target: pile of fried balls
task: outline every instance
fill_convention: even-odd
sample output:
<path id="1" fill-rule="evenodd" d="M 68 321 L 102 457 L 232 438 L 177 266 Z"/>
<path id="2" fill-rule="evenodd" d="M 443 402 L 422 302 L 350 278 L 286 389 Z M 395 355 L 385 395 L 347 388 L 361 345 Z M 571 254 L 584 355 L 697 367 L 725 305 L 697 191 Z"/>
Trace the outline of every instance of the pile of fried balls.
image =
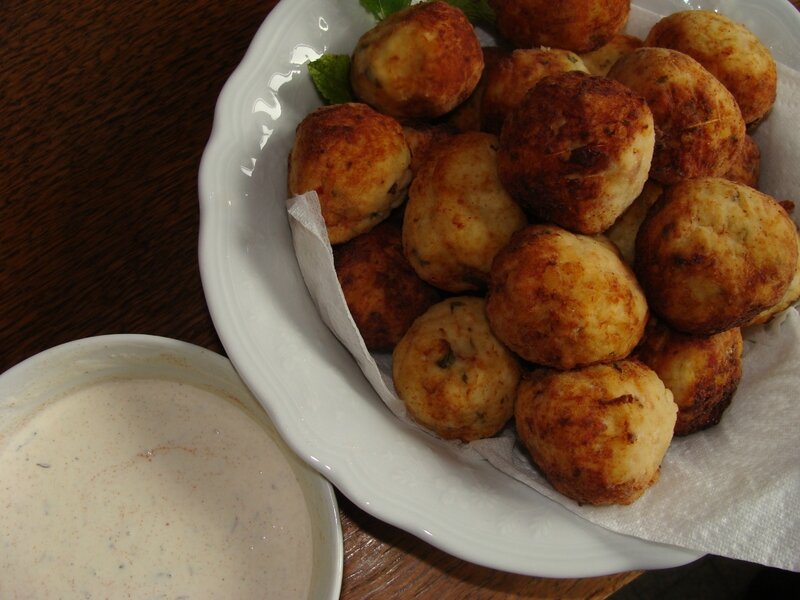
<path id="1" fill-rule="evenodd" d="M 317 191 L 345 300 L 369 350 L 392 353 L 392 381 L 412 420 L 439 437 L 467 442 L 496 435 L 511 422 L 533 465 L 558 491 L 581 504 L 631 504 L 658 480 L 661 463 L 674 436 L 689 435 L 719 423 L 742 377 L 742 327 L 766 322 L 800 298 L 797 228 L 788 213 L 794 206 L 758 191 L 759 149 L 751 134 L 769 114 L 776 97 L 776 65 L 768 49 L 744 26 L 714 12 L 687 10 L 660 19 L 643 40 L 623 33 L 631 3 L 623 0 L 490 0 L 500 45 L 482 47 L 473 25 L 459 9 L 440 1 L 416 3 L 380 21 L 357 41 L 351 57 L 350 84 L 358 101 L 319 107 L 299 123 L 289 159 L 289 194 Z"/>

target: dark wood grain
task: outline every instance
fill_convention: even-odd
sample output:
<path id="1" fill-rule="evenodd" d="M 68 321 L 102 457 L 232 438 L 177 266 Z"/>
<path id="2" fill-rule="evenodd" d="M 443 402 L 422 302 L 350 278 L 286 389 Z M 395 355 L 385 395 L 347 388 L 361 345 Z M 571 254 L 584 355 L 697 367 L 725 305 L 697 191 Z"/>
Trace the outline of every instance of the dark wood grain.
<path id="1" fill-rule="evenodd" d="M 0 372 L 53 345 L 84 337 L 110 333 L 142 333 L 172 337 L 224 353 L 205 304 L 197 263 L 198 210 L 196 177 L 201 154 L 210 133 L 216 98 L 276 0 L 188 1 L 6 0 L 0 3 L 0 293 Z M 553 580 L 507 574 L 466 563 L 368 515 L 340 496 L 346 555 L 342 598 L 604 598 L 638 575 L 634 572 L 599 578 Z"/>

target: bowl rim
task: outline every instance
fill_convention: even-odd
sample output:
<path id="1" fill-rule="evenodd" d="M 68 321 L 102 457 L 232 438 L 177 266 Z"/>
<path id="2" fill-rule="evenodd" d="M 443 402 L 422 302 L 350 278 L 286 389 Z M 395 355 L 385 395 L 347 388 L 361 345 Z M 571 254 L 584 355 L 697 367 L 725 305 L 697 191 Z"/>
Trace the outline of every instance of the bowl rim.
<path id="1" fill-rule="evenodd" d="M 335 600 L 340 596 L 343 573 L 344 550 L 341 518 L 334 489 L 331 483 L 293 452 L 283 439 L 263 408 L 239 376 L 231 361 L 223 355 L 191 343 L 171 338 L 146 334 L 105 334 L 76 339 L 48 348 L 21 361 L 0 374 L 0 441 L 5 436 L 3 429 L 12 431 L 38 411 L 65 396 L 68 392 L 108 379 L 143 378 L 164 379 L 188 384 L 212 392 L 223 400 L 231 401 L 251 418 L 263 425 L 266 432 L 277 444 L 297 479 L 306 498 L 314 536 L 313 583 L 309 597 Z"/>

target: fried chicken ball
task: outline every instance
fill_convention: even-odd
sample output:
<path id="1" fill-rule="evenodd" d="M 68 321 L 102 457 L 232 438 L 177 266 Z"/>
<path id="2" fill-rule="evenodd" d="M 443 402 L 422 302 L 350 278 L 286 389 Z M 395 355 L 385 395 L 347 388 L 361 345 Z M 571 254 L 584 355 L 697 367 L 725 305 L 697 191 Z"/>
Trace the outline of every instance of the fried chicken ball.
<path id="1" fill-rule="evenodd" d="M 494 259 L 487 299 L 487 316 L 495 335 L 512 350 L 527 361 L 559 369 L 570 369 L 595 363 L 619 360 L 629 355 L 641 338 L 648 318 L 648 310 L 644 295 L 632 272 L 609 244 L 584 235 L 574 234 L 556 226 L 535 224 L 518 231 Z"/>
<path id="2" fill-rule="evenodd" d="M 510 40 L 516 47 L 533 47 L 544 46 L 566 49 L 578 53 L 594 50 L 606 43 L 617 33 L 623 29 L 630 11 L 630 0 L 564 0 L 557 2 L 550 0 L 488 0 L 495 14 L 497 30 L 503 38 Z"/>
<path id="3" fill-rule="evenodd" d="M 678 409 L 674 432 L 675 436 L 684 436 L 716 425 L 729 405 L 741 379 L 743 344 L 741 329 L 735 328 L 709 336 L 688 335 L 675 331 L 656 319 L 650 319 L 642 343 L 636 351 L 636 357 L 653 369 L 671 392 Z"/>
<path id="4" fill-rule="evenodd" d="M 519 386 L 515 407 L 515 420 L 518 436 L 543 474 L 556 490 L 582 504 L 603 505 L 632 503 L 658 480 L 662 461 L 672 439 L 677 409 L 670 392 L 652 370 L 634 359 L 569 371 L 538 369 L 525 376 Z"/>
<path id="5" fill-rule="evenodd" d="M 392 118 L 380 114 L 364 104 L 355 102 L 321 107 L 306 116 L 297 127 L 294 143 L 289 156 L 288 185 L 290 194 L 296 195 L 312 191 L 317 192 L 331 244 L 342 243 L 370 229 L 388 217 L 392 209 L 404 201 L 411 178 L 410 164 L 411 156 L 400 124 Z"/>
<path id="6" fill-rule="evenodd" d="M 462 11 L 444 2 L 436 1 L 416 4 L 392 14 L 361 36 L 353 51 L 351 65 L 351 85 L 357 97 L 382 112 L 398 118 L 431 118 L 441 116 L 456 107 L 471 94 L 479 80 L 484 66 L 480 43 L 472 25 Z"/>
<path id="7" fill-rule="evenodd" d="M 411 267 L 402 252 L 401 231 L 400 225 L 389 221 L 385 221 L 370 231 L 334 248 L 334 262 L 337 275 L 347 304 L 354 321 L 368 349 L 377 352 L 391 351 L 417 317 L 440 299 L 440 294 L 436 289 L 422 281 Z"/>
<path id="8" fill-rule="evenodd" d="M 615 244 L 627 264 L 633 267 L 635 252 L 635 243 L 637 232 L 649 209 L 661 195 L 663 186 L 649 179 L 645 184 L 643 191 L 604 234 Z"/>
<path id="9" fill-rule="evenodd" d="M 507 48 L 496 46 L 486 46 L 482 48 L 484 61 L 484 69 L 478 83 L 470 96 L 447 116 L 447 122 L 461 132 L 481 130 L 481 104 L 488 76 L 494 69 L 499 61 L 510 53 Z"/>
<path id="10" fill-rule="evenodd" d="M 526 216 L 516 202 L 507 194 L 497 175 L 496 160 L 497 139 L 494 135 L 478 132 L 466 132 L 454 136 L 446 143 L 435 147 L 413 181 L 405 211 L 403 226 L 403 246 L 406 257 L 421 278 L 439 288 L 452 292 L 485 289 L 492 261 L 498 250 L 506 244 L 512 233 L 527 224 Z"/>
<path id="11" fill-rule="evenodd" d="M 608 72 L 615 62 L 622 56 L 642 46 L 643 44 L 642 40 L 635 36 L 618 32 L 606 44 L 592 51 L 581 54 L 580 57 L 591 75 L 606 76 Z"/>
<path id="12" fill-rule="evenodd" d="M 652 310 L 673 328 L 686 333 L 709 335 L 745 324 L 760 312 L 778 302 L 786 291 L 797 269 L 798 251 L 795 226 L 784 209 L 771 197 L 746 186 L 721 178 L 699 178 L 686 180 L 665 189 L 661 197 L 651 208 L 639 229 L 636 241 L 635 269 Z"/>
<path id="13" fill-rule="evenodd" d="M 506 115 L 519 104 L 526 94 L 535 84 L 546 76 L 571 71 L 589 72 L 582 61 L 575 53 L 565 50 L 545 48 L 517 49 L 504 58 L 500 59 L 494 67 L 486 73 L 484 91 L 481 104 L 481 129 L 492 133 L 499 134 Z"/>
<path id="14" fill-rule="evenodd" d="M 760 177 L 760 149 L 756 142 L 750 135 L 746 135 L 744 140 L 740 148 L 727 172 L 722 175 L 725 178 L 748 186 L 757 189 Z"/>
<path id="15" fill-rule="evenodd" d="M 776 64 L 769 49 L 745 26 L 720 13 L 704 10 L 687 10 L 674 13 L 662 18 L 653 26 L 645 40 L 645 45 L 669 48 L 680 51 L 694 58 L 726 86 L 736 100 L 747 125 L 759 121 L 768 113 L 775 101 L 777 93 L 777 73 Z"/>
<path id="16" fill-rule="evenodd" d="M 722 175 L 729 169 L 745 136 L 745 124 L 735 99 L 727 89 L 697 61 L 685 54 L 672 49 L 643 47 L 624 55 L 610 69 L 608 76 L 624 84 L 643 97 L 652 111 L 656 129 L 656 141 L 650 177 L 664 184 L 674 183 L 686 178 Z"/>
<path id="17" fill-rule="evenodd" d="M 779 301 L 775 304 L 764 310 L 748 322 L 743 326 L 761 325 L 766 323 L 773 319 L 777 314 L 787 309 L 800 300 L 800 259 L 798 263 L 790 284 Z M 797 244 L 798 254 L 800 257 L 800 234 L 795 230 L 795 235 Z"/>
<path id="18" fill-rule="evenodd" d="M 499 432 L 512 416 L 514 399 L 522 371 L 517 358 L 502 345 L 490 331 L 485 315 L 485 301 L 475 297 L 453 297 L 433 306 L 416 320 L 395 348 L 393 355 L 393 381 L 398 394 L 413 419 L 442 438 L 469 441 L 489 437 Z"/>
<path id="19" fill-rule="evenodd" d="M 649 172 L 655 140 L 652 114 L 644 100 L 619 82 L 573 71 L 544 77 L 528 93 L 520 104 L 510 112 L 501 131 L 498 158 L 498 170 L 501 180 L 513 198 L 525 206 L 540 220 L 551 222 L 578 233 L 595 234 L 608 228 L 641 192 Z"/>

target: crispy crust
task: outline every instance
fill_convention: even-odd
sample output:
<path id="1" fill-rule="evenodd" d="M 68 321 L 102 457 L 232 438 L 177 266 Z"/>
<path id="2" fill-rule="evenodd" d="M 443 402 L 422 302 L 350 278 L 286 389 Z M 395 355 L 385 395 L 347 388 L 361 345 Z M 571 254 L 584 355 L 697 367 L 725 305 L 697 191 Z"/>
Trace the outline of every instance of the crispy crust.
<path id="1" fill-rule="evenodd" d="M 498 177 L 496 163 L 497 139 L 492 134 L 478 132 L 469 132 L 456 135 L 432 149 L 412 184 L 405 210 L 403 225 L 403 248 L 407 258 L 420 277 L 439 288 L 452 292 L 460 292 L 485 289 L 494 256 L 506 244 L 513 232 L 523 227 L 527 222 L 524 212 L 505 190 Z"/>
<path id="2" fill-rule="evenodd" d="M 654 24 L 645 41 L 645 45 L 670 48 L 680 51 L 694 58 L 723 83 L 736 99 L 746 123 L 750 124 L 760 120 L 768 113 L 775 101 L 777 93 L 777 71 L 776 64 L 768 48 L 746 27 L 721 14 L 710 11 L 691 10 L 673 13 Z"/>
<path id="3" fill-rule="evenodd" d="M 638 343 L 644 331 L 648 315 L 645 298 L 633 274 L 618 256 L 610 243 L 575 234 L 552 225 L 531 225 L 513 235 L 508 245 L 498 253 L 493 264 L 487 303 L 487 316 L 494 332 L 508 347 L 530 362 L 560 369 L 566 369 L 622 359 L 628 355 Z"/>
<path id="4" fill-rule="evenodd" d="M 471 24 L 462 11 L 443 2 L 427 2 L 413 5 L 391 15 L 361 36 L 352 52 L 351 83 L 357 97 L 384 113 L 400 118 L 432 118 L 445 114 L 467 99 L 479 81 L 484 65 L 480 43 Z"/>
<path id="5" fill-rule="evenodd" d="M 442 438 L 468 441 L 493 436 L 506 424 L 513 414 L 513 404 L 522 370 L 517 358 L 502 345 L 490 331 L 485 315 L 485 304 L 483 298 L 467 297 L 454 297 L 436 304 L 418 318 L 396 347 L 393 354 L 393 380 L 399 396 L 413 419 Z"/>
<path id="6" fill-rule="evenodd" d="M 550 0 L 488 0 L 496 15 L 496 26 L 502 36 L 518 47 L 532 47 L 545 46 L 570 50 L 578 53 L 591 51 L 608 42 L 612 36 L 622 30 L 629 14 L 630 8 L 630 0 L 564 0 L 557 2 Z"/>
<path id="7" fill-rule="evenodd" d="M 419 123 L 410 124 L 403 126 L 403 132 L 411 153 L 411 160 L 410 169 L 415 176 L 423 166 L 428 162 L 430 151 L 438 145 L 442 143 L 446 143 L 451 137 L 457 133 L 453 128 L 445 124 L 418 122 Z"/>
<path id="8" fill-rule="evenodd" d="M 700 178 L 687 180 L 668 187 L 650 210 L 639 229 L 636 241 L 635 269 L 652 310 L 674 328 L 685 333 L 708 335 L 743 325 L 761 311 L 779 301 L 787 289 L 796 271 L 798 251 L 795 226 L 784 209 L 771 197 L 746 186 L 721 178 Z"/>
<path id="9" fill-rule="evenodd" d="M 642 192 L 626 210 L 605 233 L 605 234 L 618 249 L 627 264 L 633 267 L 635 252 L 635 242 L 638 230 L 649 209 L 657 201 L 663 190 L 663 186 L 649 179 L 645 184 Z"/>
<path id="10" fill-rule="evenodd" d="M 604 505 L 632 503 L 658 480 L 660 465 L 672 438 L 677 408 L 670 393 L 652 370 L 634 359 L 562 372 L 539 368 L 525 376 L 519 386 L 515 408 L 516 432 L 535 463 L 556 490 L 582 504 Z"/>
<path id="11" fill-rule="evenodd" d="M 739 151 L 736 155 L 731 165 L 723 177 L 732 181 L 746 185 L 753 188 L 758 189 L 760 174 L 760 149 L 756 142 L 750 135 L 746 135 Z"/>
<path id="12" fill-rule="evenodd" d="M 502 181 L 513 197 L 531 210 L 535 217 L 583 234 L 594 234 L 606 230 L 640 193 L 648 175 L 655 141 L 652 115 L 644 100 L 620 83 L 606 78 L 589 76 L 578 71 L 543 77 L 509 115 L 502 129 L 498 157 L 498 170 Z"/>
<path id="13" fill-rule="evenodd" d="M 505 57 L 498 60 L 496 65 L 486 73 L 485 83 L 480 112 L 482 130 L 499 134 L 507 114 L 520 103 L 526 94 L 535 84 L 546 76 L 569 71 L 581 71 L 588 74 L 587 68 L 576 54 L 565 50 L 545 48 L 535 49 L 516 49 Z"/>
<path id="14" fill-rule="evenodd" d="M 341 243 L 369 230 L 388 217 L 392 209 L 404 201 L 411 178 L 410 166 L 411 158 L 400 124 L 392 118 L 380 114 L 364 104 L 350 103 L 322 107 L 307 115 L 298 126 L 289 159 L 288 185 L 290 194 L 300 194 L 312 191 L 317 192 L 331 243 Z"/>
<path id="15" fill-rule="evenodd" d="M 510 51 L 504 47 L 494 46 L 487 46 L 482 48 L 484 63 L 484 67 L 481 77 L 472 94 L 446 117 L 447 122 L 461 132 L 481 130 L 481 106 L 488 76 L 497 65 L 502 58 L 508 55 Z"/>
<path id="16" fill-rule="evenodd" d="M 663 184 L 675 183 L 686 178 L 723 175 L 730 167 L 739 149 L 746 132 L 744 120 L 733 96 L 716 78 L 691 57 L 678 51 L 662 48 L 643 47 L 633 51 L 620 58 L 610 70 L 608 76 L 619 81 L 644 97 L 653 114 L 656 128 L 656 143 L 650 176 Z"/>
<path id="17" fill-rule="evenodd" d="M 663 323 L 651 318 L 642 342 L 636 353 L 637 357 L 655 371 L 671 392 L 678 407 L 678 413 L 674 432 L 676 436 L 684 436 L 718 424 L 724 412 L 729 405 L 741 379 L 743 344 L 741 329 L 735 328 L 709 336 L 688 335 L 673 330 Z"/>
<path id="18" fill-rule="evenodd" d="M 794 304 L 800 299 L 800 260 L 799 260 L 790 284 L 779 301 L 758 314 L 743 326 L 759 325 L 767 323 L 782 311 L 787 309 Z M 800 257 L 800 234 L 796 230 L 795 234 L 797 245 L 798 254 Z"/>
<path id="19" fill-rule="evenodd" d="M 440 293 L 419 278 L 402 253 L 401 230 L 397 223 L 385 221 L 368 232 L 334 248 L 334 259 L 337 275 L 349 309 L 368 349 L 379 352 L 391 351 L 417 317 L 440 299 Z"/>

